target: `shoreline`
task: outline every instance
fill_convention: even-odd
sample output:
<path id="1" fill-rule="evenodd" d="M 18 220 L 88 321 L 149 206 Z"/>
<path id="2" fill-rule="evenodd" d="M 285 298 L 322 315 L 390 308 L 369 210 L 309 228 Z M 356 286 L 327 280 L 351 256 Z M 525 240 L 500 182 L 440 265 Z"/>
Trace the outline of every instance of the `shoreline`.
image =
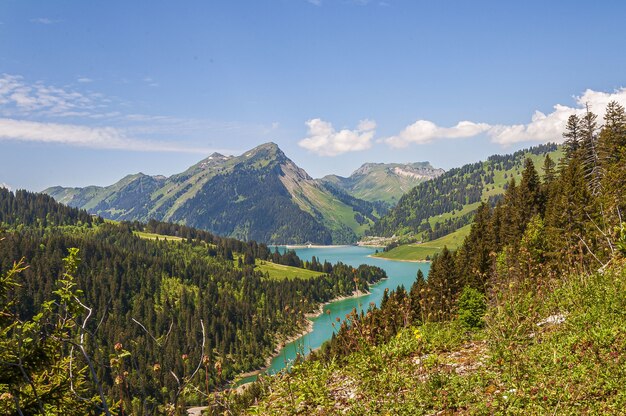
<path id="1" fill-rule="evenodd" d="M 398 259 L 393 259 L 385 257 L 379 256 L 369 255 L 366 257 L 372 258 L 385 260 L 392 261 L 404 262 L 417 263 L 429 263 L 432 261 L 430 260 L 418 260 Z"/>
<path id="2" fill-rule="evenodd" d="M 347 244 L 341 245 L 327 245 L 305 244 L 296 244 L 294 245 L 282 245 L 284 247 L 288 249 L 294 249 L 311 248 L 315 248 L 322 249 L 326 248 L 330 249 L 339 248 L 351 247 L 352 245 Z M 276 245 L 280 247 L 281 245 Z"/>
<path id="3" fill-rule="evenodd" d="M 265 365 L 261 368 L 237 375 L 230 384 L 234 384 L 235 380 L 255 376 L 265 372 L 270 366 L 273 360 L 280 355 L 285 346 L 312 332 L 313 330 L 314 322 L 310 320 L 324 315 L 324 307 L 332 303 L 348 299 L 361 297 L 370 294 L 370 292 L 360 291 L 353 291 L 353 295 L 345 296 L 345 295 L 336 297 L 326 302 L 320 304 L 317 311 L 304 314 L 306 322 L 305 327 L 302 331 L 287 338 L 279 342 L 271 355 L 265 358 Z M 252 383 L 254 381 L 250 381 L 231 388 L 239 393 L 245 390 L 246 386 Z M 319 349 L 321 347 L 317 347 L 314 351 Z"/>

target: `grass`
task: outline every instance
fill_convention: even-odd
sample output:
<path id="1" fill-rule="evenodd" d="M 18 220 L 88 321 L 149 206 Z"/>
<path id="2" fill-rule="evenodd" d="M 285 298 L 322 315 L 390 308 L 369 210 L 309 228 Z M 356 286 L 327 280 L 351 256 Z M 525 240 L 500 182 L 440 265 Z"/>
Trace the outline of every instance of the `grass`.
<path id="1" fill-rule="evenodd" d="M 462 243 L 464 239 L 469 233 L 472 225 L 467 225 L 452 233 L 435 240 L 418 244 L 408 244 L 399 246 L 387 252 L 380 252 L 372 256 L 382 258 L 393 260 L 416 261 L 423 261 L 431 259 L 434 255 L 438 253 L 446 246 L 452 250 L 458 248 Z"/>
<path id="2" fill-rule="evenodd" d="M 325 273 L 323 273 L 309 270 L 295 267 L 277 264 L 267 261 L 263 261 L 256 259 L 255 269 L 268 274 L 270 279 L 274 280 L 293 279 L 293 278 L 308 279 L 317 277 Z"/>
<path id="3" fill-rule="evenodd" d="M 183 240 L 183 238 L 175 236 L 164 235 L 158 234 L 139 231 L 134 231 L 133 233 L 139 237 L 143 239 L 152 240 L 157 240 L 174 241 L 178 242 Z"/>
<path id="4" fill-rule="evenodd" d="M 374 347 L 365 345 L 342 361 L 307 361 L 294 367 L 292 372 L 262 379 L 260 390 L 263 394 L 246 413 L 256 415 L 311 414 L 337 414 L 360 415 L 380 414 L 409 415 L 434 414 L 506 414 L 516 415 L 563 414 L 625 414 L 626 404 L 626 310 L 626 263 L 622 261 L 601 273 L 562 276 L 558 279 L 509 280 L 501 285 L 487 313 L 485 329 L 466 331 L 457 322 L 433 323 L 418 327 L 407 327 L 386 344 Z M 549 316 L 560 318 L 542 324 Z"/>

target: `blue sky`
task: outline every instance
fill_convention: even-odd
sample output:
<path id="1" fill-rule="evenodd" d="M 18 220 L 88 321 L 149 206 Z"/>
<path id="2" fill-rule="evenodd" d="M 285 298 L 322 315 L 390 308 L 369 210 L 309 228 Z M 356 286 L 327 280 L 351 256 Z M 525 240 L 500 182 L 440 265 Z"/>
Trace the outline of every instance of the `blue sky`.
<path id="1" fill-rule="evenodd" d="M 427 160 L 446 169 L 543 142 L 559 140 L 562 124 L 570 113 L 580 112 L 586 102 L 599 114 L 610 98 L 626 104 L 626 55 L 624 51 L 626 2 L 536 1 L 263 0 L 247 1 L 4 1 L 0 2 L 0 184 L 40 191 L 50 185 L 78 186 L 111 184 L 128 173 L 169 174 L 179 172 L 214 151 L 237 154 L 266 141 L 274 141 L 298 164 L 316 178 L 331 173 L 348 175 L 365 162 L 406 162 Z"/>

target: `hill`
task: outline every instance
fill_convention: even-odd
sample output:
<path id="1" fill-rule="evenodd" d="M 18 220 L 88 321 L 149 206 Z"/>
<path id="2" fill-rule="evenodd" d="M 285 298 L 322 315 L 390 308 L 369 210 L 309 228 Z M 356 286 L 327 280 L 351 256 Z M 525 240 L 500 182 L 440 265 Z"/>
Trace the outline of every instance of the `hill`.
<path id="1" fill-rule="evenodd" d="M 452 232 L 470 223 L 475 211 L 482 201 L 493 205 L 504 193 L 511 178 L 519 179 L 525 158 L 530 157 L 539 169 L 542 165 L 545 154 L 549 154 L 556 163 L 562 155 L 555 144 L 546 144 L 519 151 L 508 155 L 496 155 L 489 157 L 486 161 L 469 164 L 448 171 L 434 179 L 421 183 L 404 195 L 395 207 L 384 216 L 368 231 L 368 235 L 388 237 L 395 236 L 415 241 L 436 239 Z"/>
<path id="2" fill-rule="evenodd" d="M 219 237 L 204 231 L 176 224 L 153 221 L 146 223 L 105 221 L 82 210 L 61 205 L 47 195 L 20 191 L 13 193 L 0 187 L 0 396 L 15 400 L 0 400 L 0 414 L 66 414 L 71 415 L 108 414 L 182 414 L 186 402 L 199 403 L 209 389 L 218 389 L 239 373 L 262 367 L 279 343 L 301 331 L 306 324 L 305 314 L 317 311 L 320 304 L 338 296 L 350 295 L 356 282 L 364 287 L 386 276 L 379 268 L 354 269 L 350 266 L 302 262 L 293 252 L 279 253 L 262 244 Z"/>
<path id="3" fill-rule="evenodd" d="M 403 194 L 422 182 L 438 177 L 446 171 L 434 168 L 426 161 L 406 164 L 392 163 L 368 163 L 364 164 L 347 178 L 335 175 L 328 175 L 318 180 L 323 183 L 330 183 L 357 198 L 373 202 L 377 201 L 384 202 L 391 206 L 395 205 Z"/>
<path id="4" fill-rule="evenodd" d="M 170 221 L 206 230 L 221 235 L 248 241 L 252 240 L 275 244 L 296 244 L 310 242 L 320 244 L 352 243 L 371 226 L 380 214 L 374 204 L 354 198 L 339 189 L 333 189 L 312 179 L 305 171 L 296 165 L 273 143 L 265 143 L 237 157 L 215 153 L 181 173 L 170 176 L 149 176 L 141 173 L 129 175 L 112 185 L 104 187 L 66 188 L 56 186 L 43 191 L 61 202 L 113 220 Z"/>
<path id="5" fill-rule="evenodd" d="M 493 207 L 483 202 L 477 210 L 466 238 L 454 253 L 444 248 L 433 260 L 427 278 L 419 272 L 410 289 L 401 286 L 384 296 L 379 309 L 373 305 L 366 314 L 351 313 L 330 341 L 290 373 L 262 380 L 233 402 L 248 414 L 453 414 L 625 414 L 626 359 L 626 224 L 622 213 L 626 211 L 626 168 L 626 111 L 616 101 L 608 104 L 603 126 L 599 128 L 592 113 L 570 116 L 565 133 L 564 154 L 558 166 L 547 161 L 541 178 L 531 157 L 524 160 L 520 181 L 511 179 L 503 197 Z"/>

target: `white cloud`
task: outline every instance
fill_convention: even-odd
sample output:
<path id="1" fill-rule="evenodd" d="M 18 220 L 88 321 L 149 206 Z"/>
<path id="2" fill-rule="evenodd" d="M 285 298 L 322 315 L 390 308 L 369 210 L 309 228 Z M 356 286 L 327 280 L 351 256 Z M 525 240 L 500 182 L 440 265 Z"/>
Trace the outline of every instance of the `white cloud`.
<path id="1" fill-rule="evenodd" d="M 29 19 L 31 23 L 35 23 L 49 25 L 62 22 L 60 21 L 62 20 L 49 19 L 51 18 L 43 17 L 40 17 L 38 18 Z"/>
<path id="2" fill-rule="evenodd" d="M 1 183 L 0 184 L 0 188 L 4 188 L 8 190 L 9 191 L 13 190 L 11 189 L 13 188 L 9 185 L 3 182 Z"/>
<path id="3" fill-rule="evenodd" d="M 34 114 L 65 117 L 70 116 L 76 116 L 76 112 L 85 115 L 99 107 L 105 106 L 98 102 L 95 95 L 90 96 L 74 91 L 44 84 L 40 81 L 30 85 L 24 81 L 23 77 L 9 74 L 0 74 L 0 114 L 6 115 L 30 115 Z"/>
<path id="4" fill-rule="evenodd" d="M 143 80 L 148 86 L 153 87 L 158 87 L 159 85 L 160 84 L 153 79 L 154 78 L 148 77 L 144 77 Z"/>
<path id="5" fill-rule="evenodd" d="M 403 129 L 397 136 L 389 137 L 383 140 L 392 147 L 399 148 L 407 147 L 410 143 L 422 144 L 429 143 L 436 139 L 473 137 L 489 129 L 490 125 L 483 123 L 475 123 L 468 121 L 461 121 L 455 126 L 447 128 L 438 126 L 431 121 L 423 120 L 419 120 Z"/>
<path id="6" fill-rule="evenodd" d="M 355 130 L 344 129 L 337 131 L 333 128 L 332 124 L 317 118 L 306 121 L 309 135 L 298 143 L 300 146 L 320 155 L 325 156 L 334 156 L 348 152 L 365 150 L 370 148 L 372 139 L 375 133 L 376 123 L 371 120 L 361 120 Z"/>
<path id="7" fill-rule="evenodd" d="M 622 88 L 611 93 L 595 91 L 588 89 L 580 96 L 575 98 L 576 106 L 570 107 L 559 104 L 555 105 L 553 111 L 548 115 L 536 110 L 528 124 L 510 125 L 498 125 L 492 126 L 488 133 L 493 142 L 505 145 L 521 142 L 545 142 L 550 141 L 559 142 L 563 140 L 562 134 L 569 116 L 574 114 L 583 115 L 586 111 L 586 106 L 602 120 L 605 113 L 607 104 L 612 101 L 616 101 L 626 107 L 626 88 Z"/>
<path id="8" fill-rule="evenodd" d="M 180 146 L 179 144 L 136 139 L 128 136 L 124 130 L 111 127 L 93 127 L 70 124 L 48 123 L 0 118 L 0 140 L 12 140 L 30 142 L 54 143 L 91 148 L 106 149 L 116 149 L 138 151 L 199 153 L 207 154 L 214 150 L 212 149 Z"/>
<path id="9" fill-rule="evenodd" d="M 77 80 L 77 82 L 82 83 L 89 83 L 93 82 L 93 79 L 86 77 L 79 77 Z"/>
<path id="10" fill-rule="evenodd" d="M 588 89 L 580 97 L 574 97 L 576 105 L 572 107 L 559 104 L 554 105 L 552 112 L 545 114 L 536 110 L 529 123 L 510 125 L 493 125 L 468 121 L 461 121 L 455 126 L 447 128 L 438 126 L 433 122 L 426 120 L 419 120 L 404 129 L 397 135 L 382 140 L 392 147 L 401 148 L 406 147 L 410 144 L 423 144 L 442 139 L 473 137 L 483 133 L 490 137 L 492 142 L 506 146 L 521 142 L 559 142 L 563 140 L 562 136 L 568 117 L 573 114 L 584 115 L 587 105 L 600 119 L 604 116 L 607 104 L 612 101 L 616 101 L 626 107 L 626 88 L 621 88 L 611 93 L 595 91 Z"/>

